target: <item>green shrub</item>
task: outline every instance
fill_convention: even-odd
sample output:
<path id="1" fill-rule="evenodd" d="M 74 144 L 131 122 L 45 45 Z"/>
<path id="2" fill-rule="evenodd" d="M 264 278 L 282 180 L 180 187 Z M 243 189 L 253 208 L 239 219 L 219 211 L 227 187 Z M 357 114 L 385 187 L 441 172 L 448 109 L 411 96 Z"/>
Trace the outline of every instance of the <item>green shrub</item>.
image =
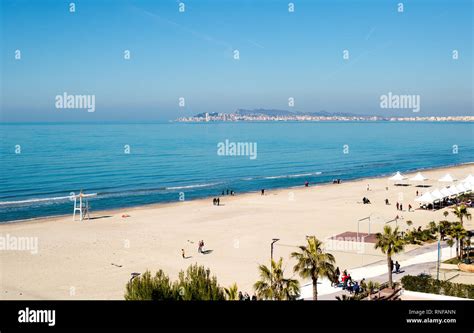
<path id="1" fill-rule="evenodd" d="M 127 282 L 125 298 L 127 300 L 170 300 L 176 298 L 176 293 L 171 284 L 169 277 L 160 269 L 152 278 L 150 271 L 146 271 L 143 275 L 137 277 L 130 282 Z"/>
<path id="2" fill-rule="evenodd" d="M 173 284 L 173 287 L 178 291 L 179 297 L 178 299 L 185 300 L 225 300 L 225 291 L 218 284 L 215 276 L 210 277 L 210 270 L 196 264 L 195 264 L 187 268 L 186 273 L 182 271 L 180 272 L 178 281 Z"/>
<path id="3" fill-rule="evenodd" d="M 437 280 L 432 278 L 428 275 L 424 274 L 421 274 L 417 276 L 413 276 L 407 275 L 402 277 L 401 281 L 403 285 L 404 289 L 412 291 L 458 297 L 474 299 L 474 285 L 470 285 L 464 284 L 454 283 L 447 281 Z"/>
<path id="4" fill-rule="evenodd" d="M 171 282 L 168 276 L 160 269 L 153 278 L 149 271 L 127 283 L 125 297 L 126 300 L 225 300 L 225 290 L 218 285 L 216 277 L 210 275 L 210 270 L 196 264 L 189 267 L 186 272 L 182 271 L 179 273 L 179 277 L 177 281 Z"/>

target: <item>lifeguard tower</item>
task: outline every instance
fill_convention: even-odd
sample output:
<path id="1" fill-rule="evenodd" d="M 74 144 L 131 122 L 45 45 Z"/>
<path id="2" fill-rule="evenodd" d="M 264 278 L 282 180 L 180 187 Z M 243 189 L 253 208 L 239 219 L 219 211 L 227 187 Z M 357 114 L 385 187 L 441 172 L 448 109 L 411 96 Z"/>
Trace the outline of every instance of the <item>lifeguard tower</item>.
<path id="1" fill-rule="evenodd" d="M 97 194 L 85 194 L 84 195 L 82 191 L 78 195 L 74 195 L 73 198 L 74 204 L 73 217 L 73 221 L 75 221 L 76 213 L 77 212 L 78 212 L 80 221 L 83 221 L 85 218 L 90 219 L 89 211 L 90 211 L 89 207 L 90 208 L 87 197 L 95 196 Z"/>

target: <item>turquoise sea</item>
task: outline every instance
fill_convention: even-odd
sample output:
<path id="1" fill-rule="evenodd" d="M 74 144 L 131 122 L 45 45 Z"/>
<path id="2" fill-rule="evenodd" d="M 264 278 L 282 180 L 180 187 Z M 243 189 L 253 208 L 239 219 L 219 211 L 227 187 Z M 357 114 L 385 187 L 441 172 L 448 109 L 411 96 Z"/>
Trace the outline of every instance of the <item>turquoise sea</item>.
<path id="1" fill-rule="evenodd" d="M 69 198 L 70 192 L 98 193 L 90 202 L 92 211 L 164 202 L 178 201 L 184 195 L 185 200 L 219 195 L 223 190 L 231 189 L 237 193 L 303 185 L 306 180 L 312 184 L 328 182 L 335 178 L 346 180 L 391 174 L 398 170 L 402 172 L 464 163 L 474 161 L 474 123 L 440 122 L 271 122 L 256 123 L 242 122 L 238 123 L 166 123 L 96 124 L 32 123 L 0 125 L 0 159 L 1 171 L 0 202 L 0 222 L 72 213 L 73 206 Z M 224 141 L 256 145 L 256 159 L 249 156 L 218 155 L 218 144 Z"/>

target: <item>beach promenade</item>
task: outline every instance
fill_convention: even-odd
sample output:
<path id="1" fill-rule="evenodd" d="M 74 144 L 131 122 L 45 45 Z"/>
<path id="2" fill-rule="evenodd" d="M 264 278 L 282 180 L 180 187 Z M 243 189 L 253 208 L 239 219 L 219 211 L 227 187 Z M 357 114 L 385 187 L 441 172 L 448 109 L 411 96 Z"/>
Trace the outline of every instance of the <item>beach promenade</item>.
<path id="1" fill-rule="evenodd" d="M 448 172 L 459 179 L 474 173 L 474 165 L 462 165 L 442 169 L 422 171 L 432 187 L 396 186 L 385 177 L 330 184 L 266 191 L 265 196 L 258 193 L 238 194 L 234 196 L 221 196 L 220 206 L 212 205 L 213 198 L 108 211 L 92 211 L 90 220 L 72 222 L 72 215 L 0 225 L 0 235 L 19 238 L 32 237 L 38 240 L 37 251 L 0 251 L 0 299 L 123 299 L 125 285 L 133 273 L 143 273 L 147 269 L 154 272 L 161 268 L 173 278 L 182 270 L 195 263 L 209 267 L 221 285 L 227 287 L 236 281 L 240 291 L 253 294 L 253 284 L 258 278 L 257 265 L 270 262 L 270 243 L 274 237 L 280 240 L 274 244 L 274 258 L 283 257 L 286 275 L 300 279 L 292 270 L 295 263 L 290 257 L 296 246 L 304 244 L 306 235 L 314 235 L 325 243 L 326 250 L 334 254 L 337 266 L 350 272 L 355 279 L 372 277 L 381 281 L 386 273 L 385 256 L 370 243 L 333 241 L 332 237 L 348 232 L 368 233 L 370 216 L 370 233 L 380 232 L 386 224 L 397 225 L 403 230 L 408 228 L 407 221 L 413 221 L 413 227 L 425 226 L 430 222 L 444 219 L 443 213 L 450 208 L 433 211 L 421 210 L 415 200 L 416 194 L 447 185 L 436 181 Z M 408 272 L 411 266 L 434 261 L 431 245 L 425 250 L 410 244 L 403 253 L 395 257 Z M 198 241 L 204 239 L 206 254 L 198 253 Z M 473 229 L 473 221 L 465 221 L 465 229 Z M 396 209 L 396 202 L 403 203 L 403 211 Z M 370 199 L 371 204 L 362 204 L 362 197 Z M 445 247 L 442 258 L 451 256 Z M 185 251 L 188 260 L 181 257 L 181 248 Z M 450 213 L 447 219 L 455 221 L 456 217 Z M 325 292 L 324 286 L 319 290 L 322 297 Z M 413 211 L 407 210 L 409 204 L 414 207 Z M 300 281 L 303 286 L 310 281 Z M 415 173 L 406 174 L 411 178 Z"/>

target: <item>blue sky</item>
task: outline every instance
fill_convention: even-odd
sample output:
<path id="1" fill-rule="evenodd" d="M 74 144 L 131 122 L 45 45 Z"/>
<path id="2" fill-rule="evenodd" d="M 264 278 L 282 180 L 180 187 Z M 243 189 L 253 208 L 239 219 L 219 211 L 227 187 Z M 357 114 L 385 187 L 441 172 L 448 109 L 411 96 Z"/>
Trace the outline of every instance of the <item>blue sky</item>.
<path id="1" fill-rule="evenodd" d="M 363 113 L 413 115 L 411 110 L 388 111 L 379 107 L 380 95 L 390 92 L 397 94 L 418 94 L 421 98 L 421 111 L 416 115 L 468 115 L 473 111 L 472 24 L 473 10 L 471 0 L 363 1 L 341 1 L 295 0 L 295 13 L 288 13 L 288 1 L 270 0 L 187 0 L 185 13 L 178 12 L 179 1 L 171 0 L 135 1 L 113 0 L 76 0 L 76 13 L 69 13 L 69 1 L 44 1 L 1 0 L 1 70 L 2 82 L 1 121 L 147 121 L 166 120 L 202 112 L 229 112 L 239 108 L 265 108 L 288 109 L 288 97 L 295 98 L 295 110 Z M 55 108 L 55 96 L 64 92 L 71 94 L 95 94 L 96 110 L 93 114 L 83 110 L 59 110 Z M 185 97 L 186 108 L 178 108 L 178 97 Z M 131 50 L 131 60 L 123 60 L 123 50 Z M 404 13 L 397 13 L 398 2 L 404 3 Z M 452 60 L 453 49 L 459 50 L 459 60 Z M 233 50 L 240 50 L 240 60 L 233 59 Z M 345 48 L 351 53 L 348 61 L 342 58 Z M 21 61 L 14 58 L 16 49 L 21 51 Z"/>

